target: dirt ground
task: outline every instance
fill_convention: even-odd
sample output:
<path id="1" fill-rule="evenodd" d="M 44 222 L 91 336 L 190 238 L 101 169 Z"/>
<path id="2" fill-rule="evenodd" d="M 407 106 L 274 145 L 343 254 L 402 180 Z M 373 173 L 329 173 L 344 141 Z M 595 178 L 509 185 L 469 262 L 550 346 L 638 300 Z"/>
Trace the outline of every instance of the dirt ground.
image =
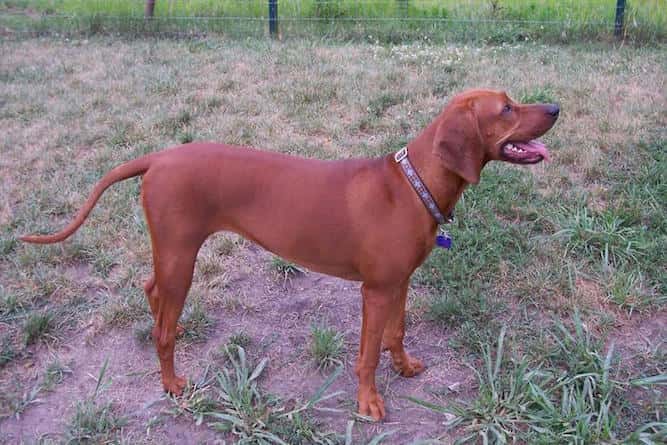
<path id="1" fill-rule="evenodd" d="M 177 367 L 193 381 L 200 380 L 208 364 L 215 362 L 214 351 L 234 333 L 245 332 L 254 340 L 248 351 L 249 355 L 270 360 L 261 382 L 263 388 L 289 402 L 294 396 L 304 400 L 314 393 L 326 378 L 326 374 L 318 370 L 307 354 L 311 323 L 324 319 L 346 336 L 345 370 L 330 388 L 330 392 L 343 391 L 342 395 L 323 403 L 324 407 L 341 409 L 338 413 L 323 411 L 317 416 L 328 428 L 342 434 L 356 407 L 356 377 L 353 371 L 353 362 L 357 350 L 360 321 L 360 284 L 307 271 L 285 280 L 266 268 L 272 257 L 260 248 L 247 244 L 241 253 L 223 264 L 227 277 L 226 287 L 244 296 L 244 308 L 228 310 L 223 302 L 209 314 L 215 325 L 205 342 L 185 345 L 179 341 L 176 358 Z M 92 323 L 63 343 L 41 348 L 24 367 L 25 372 L 34 372 L 34 364 L 44 362 L 57 350 L 60 358 L 73 371 L 53 391 L 39 397 L 20 417 L 6 419 L 0 425 L 6 443 L 30 442 L 42 438 L 57 437 L 72 414 L 71 407 L 94 390 L 101 366 L 108 360 L 107 376 L 110 382 L 102 397 L 122 406 L 124 413 L 132 413 L 122 435 L 130 443 L 136 440 L 149 443 L 213 443 L 221 437 L 205 425 L 196 426 L 191 419 L 173 418 L 168 414 L 171 404 L 162 392 L 156 355 L 152 344 L 138 341 L 128 329 L 101 330 Z M 450 332 L 424 320 L 409 325 L 406 340 L 407 349 L 425 361 L 427 368 L 423 374 L 410 379 L 400 377 L 391 369 L 389 357 L 385 354 L 378 369 L 378 385 L 385 397 L 388 415 L 383 424 L 358 423 L 365 436 L 396 429 L 388 443 L 406 443 L 420 439 L 431 439 L 443 433 L 442 417 L 414 405 L 405 396 L 428 399 L 434 391 L 444 393 L 451 387 L 458 398 L 474 389 L 474 376 L 447 344 Z"/>

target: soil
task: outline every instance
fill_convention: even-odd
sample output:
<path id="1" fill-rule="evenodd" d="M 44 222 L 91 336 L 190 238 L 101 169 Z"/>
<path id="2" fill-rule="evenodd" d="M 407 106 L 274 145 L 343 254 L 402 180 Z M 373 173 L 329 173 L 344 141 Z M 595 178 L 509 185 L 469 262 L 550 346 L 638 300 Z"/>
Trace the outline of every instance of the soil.
<path id="1" fill-rule="evenodd" d="M 176 369 L 194 381 L 201 379 L 207 365 L 219 360 L 219 347 L 236 333 L 243 332 L 253 339 L 247 353 L 255 362 L 264 357 L 270 358 L 260 382 L 262 390 L 279 397 L 287 404 L 307 400 L 324 382 L 328 374 L 317 369 L 308 352 L 311 325 L 323 321 L 344 333 L 346 346 L 344 370 L 328 391 L 342 391 L 342 395 L 324 402 L 321 406 L 341 411 L 314 411 L 314 420 L 321 423 L 320 429 L 344 434 L 348 420 L 356 419 L 356 438 L 370 437 L 383 431 L 396 430 L 384 443 L 409 443 L 415 440 L 442 437 L 446 444 L 450 439 L 443 423 L 446 418 L 418 406 L 403 397 L 410 396 L 434 402 L 434 394 L 448 394 L 439 402 L 468 397 L 473 393 L 474 375 L 447 345 L 451 332 L 425 320 L 409 322 L 405 342 L 407 350 L 428 364 L 424 374 L 408 379 L 399 376 L 392 370 L 388 353 L 383 354 L 377 373 L 377 384 L 386 401 L 387 416 L 383 423 L 364 423 L 354 416 L 357 382 L 353 364 L 358 348 L 360 320 L 360 284 L 307 271 L 286 279 L 270 269 L 271 256 L 258 247 L 247 245 L 232 257 L 222 257 L 227 275 L 223 293 L 234 295 L 243 304 L 233 304 L 218 297 L 221 288 L 202 290 L 206 283 L 199 276 L 191 292 L 204 292 L 204 301 L 217 301 L 208 314 L 215 324 L 203 343 L 190 343 L 180 339 L 176 349 Z M 99 401 L 111 401 L 128 420 L 122 435 L 130 440 L 151 443 L 213 443 L 222 439 L 233 440 L 231 436 L 221 435 L 204 424 L 197 427 L 191 417 L 175 417 L 168 413 L 174 404 L 162 392 L 157 359 L 152 345 L 136 339 L 131 328 L 103 330 L 92 320 L 89 326 L 58 346 L 54 352 L 44 347 L 34 353 L 29 364 L 15 364 L 20 367 L 44 364 L 54 353 L 73 371 L 50 392 L 45 392 L 18 417 L 7 418 L 0 425 L 0 433 L 7 443 L 29 442 L 41 438 L 59 438 L 77 403 L 92 395 L 103 363 L 108 359 L 106 376 L 110 384 L 98 396 Z M 33 380 L 37 381 L 38 371 L 33 371 Z"/>

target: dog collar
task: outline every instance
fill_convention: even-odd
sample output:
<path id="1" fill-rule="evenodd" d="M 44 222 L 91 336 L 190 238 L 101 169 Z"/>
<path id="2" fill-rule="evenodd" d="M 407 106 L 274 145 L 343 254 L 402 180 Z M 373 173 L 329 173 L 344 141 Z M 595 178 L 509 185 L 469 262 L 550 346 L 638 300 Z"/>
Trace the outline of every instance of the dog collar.
<path id="1" fill-rule="evenodd" d="M 419 176 L 414 167 L 408 159 L 408 147 L 404 147 L 394 154 L 394 161 L 400 165 L 402 170 L 413 188 L 440 227 L 439 229 L 440 233 L 436 238 L 436 244 L 447 249 L 451 248 L 451 244 L 452 240 L 448 233 L 442 227 L 444 224 L 453 222 L 453 213 L 450 211 L 446 218 L 440 210 L 437 204 L 428 189 Z"/>
<path id="2" fill-rule="evenodd" d="M 453 214 L 450 212 L 447 217 L 443 215 L 434 199 L 409 160 L 407 147 L 403 147 L 402 149 L 395 153 L 394 158 L 395 162 L 399 164 L 411 185 L 433 217 L 439 225 L 453 222 Z"/>

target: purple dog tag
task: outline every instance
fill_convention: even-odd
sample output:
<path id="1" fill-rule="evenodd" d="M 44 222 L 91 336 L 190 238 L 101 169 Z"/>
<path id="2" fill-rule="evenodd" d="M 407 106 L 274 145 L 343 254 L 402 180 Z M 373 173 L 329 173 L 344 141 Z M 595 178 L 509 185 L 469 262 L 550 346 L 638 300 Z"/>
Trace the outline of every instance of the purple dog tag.
<path id="1" fill-rule="evenodd" d="M 447 234 L 440 234 L 436 236 L 436 245 L 442 248 L 449 249 L 451 249 L 452 243 L 452 238 Z"/>

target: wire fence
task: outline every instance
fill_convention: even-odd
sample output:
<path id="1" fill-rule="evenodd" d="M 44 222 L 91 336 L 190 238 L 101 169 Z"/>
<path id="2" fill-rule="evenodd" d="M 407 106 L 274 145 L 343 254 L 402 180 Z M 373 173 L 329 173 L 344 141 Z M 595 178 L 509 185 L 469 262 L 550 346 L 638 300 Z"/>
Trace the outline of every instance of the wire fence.
<path id="1" fill-rule="evenodd" d="M 88 34 L 103 33 L 197 35 L 214 33 L 237 37 L 256 36 L 272 36 L 284 39 L 296 37 L 320 37 L 390 42 L 412 39 L 455 40 L 481 40 L 494 43 L 527 40 L 573 41 L 587 39 L 609 39 L 614 36 L 641 41 L 667 41 L 667 8 L 661 0 L 449 0 L 155 0 L 153 13 L 147 18 L 147 1 L 143 0 L 0 0 L 0 32 L 5 35 L 18 35 L 47 33 Z"/>

